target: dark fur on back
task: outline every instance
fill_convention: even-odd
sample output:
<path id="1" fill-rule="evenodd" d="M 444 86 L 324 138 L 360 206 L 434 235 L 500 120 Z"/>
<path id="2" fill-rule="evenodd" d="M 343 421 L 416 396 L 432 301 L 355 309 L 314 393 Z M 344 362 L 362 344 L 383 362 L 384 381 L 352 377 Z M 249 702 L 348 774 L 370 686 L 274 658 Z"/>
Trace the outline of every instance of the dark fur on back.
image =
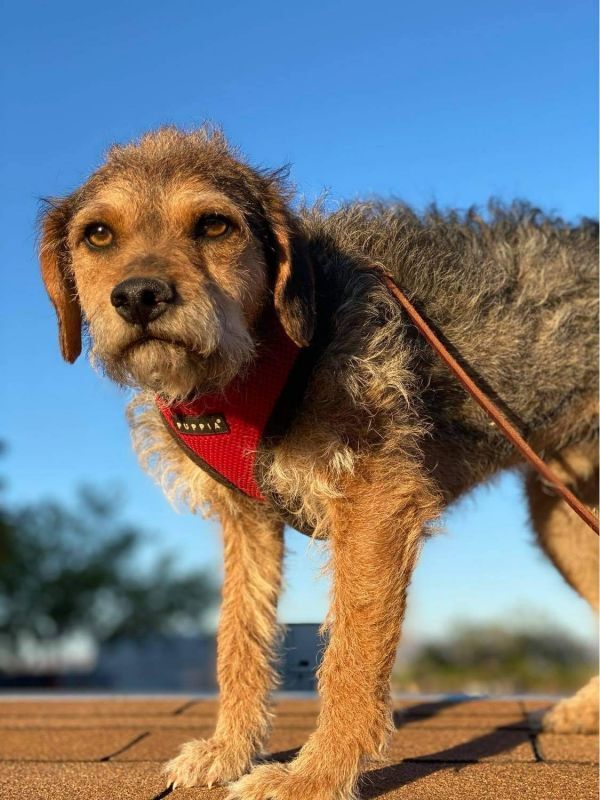
<path id="1" fill-rule="evenodd" d="M 506 206 L 493 202 L 484 217 L 472 209 L 464 213 L 440 211 L 434 207 L 420 216 L 404 204 L 352 203 L 329 215 L 307 210 L 301 215 L 314 259 L 321 267 L 321 284 L 337 309 L 338 324 L 362 267 L 378 263 L 388 270 L 423 312 L 458 359 L 533 444 L 547 451 L 558 451 L 571 442 L 598 436 L 594 417 L 580 412 L 598 388 L 597 335 L 598 309 L 598 223 L 588 219 L 575 226 L 523 203 Z M 411 405 L 420 407 L 431 424 L 430 434 L 420 442 L 430 469 L 445 476 L 439 483 L 450 498 L 515 457 L 512 448 L 494 428 L 409 323 L 398 324 L 384 346 L 386 358 L 394 358 L 393 350 L 409 364 Z M 393 316 L 383 288 L 373 285 L 373 307 L 363 309 L 365 330 L 382 322 L 372 315 L 379 299 Z M 351 303 L 353 317 L 357 306 Z"/>

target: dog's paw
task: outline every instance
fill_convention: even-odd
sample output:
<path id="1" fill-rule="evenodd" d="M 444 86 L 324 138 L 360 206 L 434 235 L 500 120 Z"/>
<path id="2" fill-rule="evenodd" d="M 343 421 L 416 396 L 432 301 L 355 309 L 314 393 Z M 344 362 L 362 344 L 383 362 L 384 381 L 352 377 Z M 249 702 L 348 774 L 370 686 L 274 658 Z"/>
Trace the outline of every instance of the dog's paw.
<path id="1" fill-rule="evenodd" d="M 568 734 L 578 733 L 583 734 L 590 734 L 597 733 L 599 728 L 599 678 L 595 677 L 572 697 L 562 700 L 542 718 L 542 727 L 545 732 Z"/>
<path id="2" fill-rule="evenodd" d="M 250 774 L 245 776 L 229 787 L 229 793 L 226 800 L 354 800 L 355 796 L 352 792 L 346 792 L 338 786 L 332 786 L 322 779 L 318 779 L 302 771 L 295 772 L 289 765 L 279 764 L 267 764 L 256 767 Z"/>
<path id="3" fill-rule="evenodd" d="M 246 750 L 236 749 L 224 742 L 216 739 L 194 740 L 185 743 L 182 747 L 179 755 L 167 763 L 164 768 L 168 784 L 174 788 L 187 788 L 199 785 L 209 786 L 224 785 L 239 778 L 251 768 L 251 758 Z"/>

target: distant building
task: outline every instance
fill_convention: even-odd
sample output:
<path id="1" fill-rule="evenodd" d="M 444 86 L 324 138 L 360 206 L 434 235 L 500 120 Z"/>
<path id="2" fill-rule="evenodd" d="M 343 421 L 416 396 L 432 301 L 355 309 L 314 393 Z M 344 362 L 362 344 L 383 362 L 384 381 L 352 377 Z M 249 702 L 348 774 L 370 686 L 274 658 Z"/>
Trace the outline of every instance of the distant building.
<path id="1" fill-rule="evenodd" d="M 217 690 L 216 677 L 216 641 L 214 635 L 198 637 L 168 636 L 152 636 L 138 641 L 130 639 L 103 645 L 100 652 L 94 675 L 100 685 L 115 691 L 161 691 L 209 692 Z M 285 691 L 314 691 L 316 687 L 315 675 L 322 645 L 319 635 L 319 624 L 288 624 L 281 646 L 279 668 L 282 678 L 281 689 Z"/>
<path id="2" fill-rule="evenodd" d="M 316 691 L 316 673 L 324 643 L 319 634 L 320 625 L 311 623 L 287 625 L 281 651 L 281 666 L 282 680 L 281 689 L 285 691 Z"/>
<path id="3" fill-rule="evenodd" d="M 189 691 L 216 692 L 216 641 L 213 635 L 193 637 L 153 635 L 140 640 L 128 639 L 102 645 L 96 666 L 95 675 L 103 686 L 116 691 L 168 692 Z"/>
<path id="4" fill-rule="evenodd" d="M 216 692 L 216 638 L 213 634 L 194 637 L 175 635 L 154 635 L 139 639 L 128 638 L 101 645 L 96 662 L 77 665 L 73 664 L 32 674 L 26 673 L 0 674 L 0 689 L 29 688 L 95 690 L 118 692 Z M 323 644 L 319 634 L 319 624 L 288 624 L 280 647 L 278 668 L 282 678 L 280 688 L 284 691 L 316 691 L 316 672 Z"/>

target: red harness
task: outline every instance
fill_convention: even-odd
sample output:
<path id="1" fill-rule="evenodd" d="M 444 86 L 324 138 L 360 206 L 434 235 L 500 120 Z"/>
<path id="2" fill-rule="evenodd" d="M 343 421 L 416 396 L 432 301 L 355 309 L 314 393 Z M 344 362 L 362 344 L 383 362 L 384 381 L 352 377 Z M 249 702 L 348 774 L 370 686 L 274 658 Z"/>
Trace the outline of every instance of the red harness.
<path id="1" fill-rule="evenodd" d="M 257 453 L 275 409 L 301 350 L 286 334 L 276 316 L 269 328 L 269 335 L 251 369 L 231 382 L 222 393 L 202 395 L 191 402 L 167 405 L 157 396 L 156 403 L 171 432 L 189 457 L 218 481 L 258 501 L 266 500 L 257 482 L 256 471 Z"/>

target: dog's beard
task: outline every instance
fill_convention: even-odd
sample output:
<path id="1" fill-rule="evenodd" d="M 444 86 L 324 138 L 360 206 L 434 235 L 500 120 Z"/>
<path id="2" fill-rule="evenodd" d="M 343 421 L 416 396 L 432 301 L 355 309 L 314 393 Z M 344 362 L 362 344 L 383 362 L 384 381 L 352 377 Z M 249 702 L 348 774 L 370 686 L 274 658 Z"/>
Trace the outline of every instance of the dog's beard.
<path id="1" fill-rule="evenodd" d="M 228 308 L 226 313 L 218 306 L 212 306 L 209 324 L 205 307 L 194 323 L 193 309 L 186 306 L 185 312 L 170 319 L 159 318 L 146 332 L 128 330 L 128 337 L 117 346 L 109 343 L 105 328 L 90 322 L 89 329 L 91 344 L 90 355 L 92 363 L 119 385 L 149 390 L 160 395 L 168 403 L 188 400 L 200 394 L 222 390 L 245 368 L 255 355 L 254 343 L 238 307 Z"/>

